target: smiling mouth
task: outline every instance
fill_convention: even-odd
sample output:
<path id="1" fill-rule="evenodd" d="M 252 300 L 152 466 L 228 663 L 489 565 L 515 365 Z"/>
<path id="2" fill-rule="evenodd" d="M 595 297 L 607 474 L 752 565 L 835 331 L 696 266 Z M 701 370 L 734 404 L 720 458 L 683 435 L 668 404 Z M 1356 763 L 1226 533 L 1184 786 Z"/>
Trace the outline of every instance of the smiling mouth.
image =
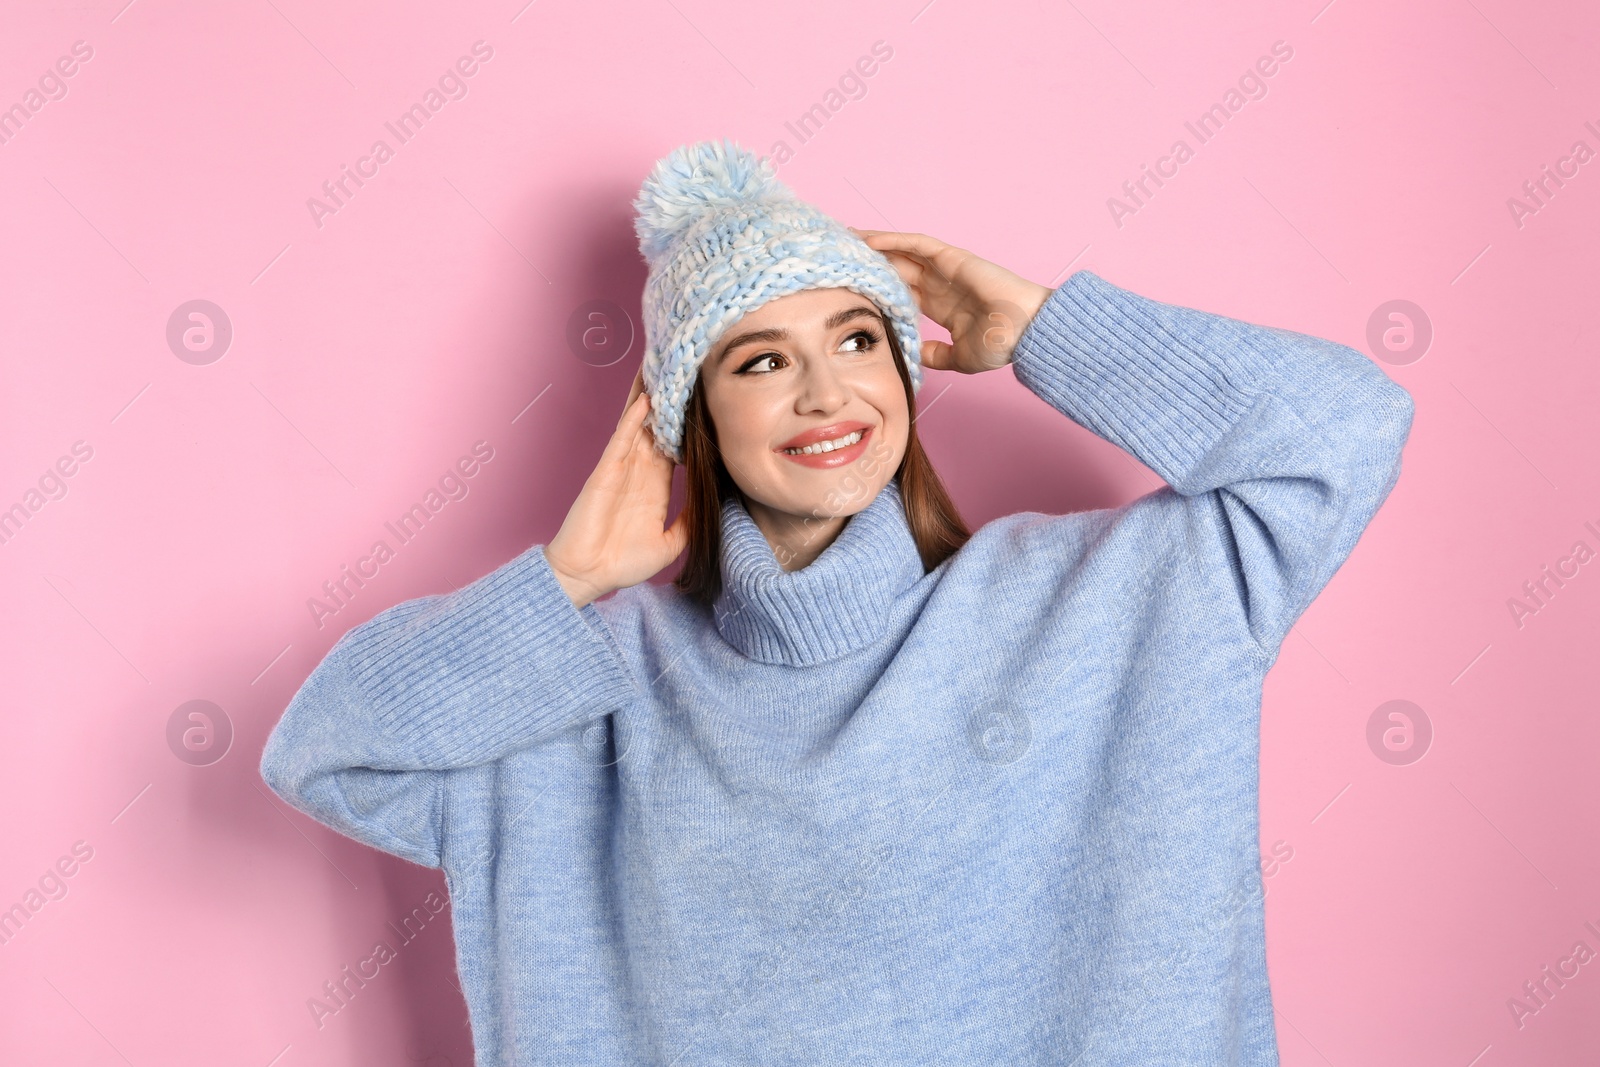
<path id="1" fill-rule="evenodd" d="M 828 441 L 793 449 L 778 449 L 782 454 L 791 455 L 819 455 L 849 447 L 861 441 L 865 435 L 866 431 L 854 431 L 836 439 Z"/>

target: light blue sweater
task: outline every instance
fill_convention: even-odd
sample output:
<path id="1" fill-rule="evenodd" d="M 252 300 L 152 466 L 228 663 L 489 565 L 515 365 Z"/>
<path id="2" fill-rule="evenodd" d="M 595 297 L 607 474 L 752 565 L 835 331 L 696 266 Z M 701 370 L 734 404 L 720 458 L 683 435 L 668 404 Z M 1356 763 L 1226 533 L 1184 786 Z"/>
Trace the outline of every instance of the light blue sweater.
<path id="1" fill-rule="evenodd" d="M 1339 567 L 1398 476 L 1412 398 L 1358 351 L 1323 339 L 1152 301 L 1080 270 L 1051 295 L 1014 350 L 1015 377 L 1058 411 L 1136 455 L 1171 485 L 1121 507 L 1060 516 L 1025 511 L 988 522 L 953 556 L 925 575 L 892 481 L 809 567 L 786 573 L 741 504 L 724 507 L 724 594 L 712 614 L 665 585 L 641 583 L 577 610 L 535 546 L 458 592 L 401 602 L 346 633 L 304 683 L 267 741 L 260 772 L 288 803 L 342 833 L 445 874 L 478 1065 L 1068 1065 L 1272 1065 L 1278 1063 L 1265 953 L 1257 803 L 1260 686 L 1289 628 Z"/>

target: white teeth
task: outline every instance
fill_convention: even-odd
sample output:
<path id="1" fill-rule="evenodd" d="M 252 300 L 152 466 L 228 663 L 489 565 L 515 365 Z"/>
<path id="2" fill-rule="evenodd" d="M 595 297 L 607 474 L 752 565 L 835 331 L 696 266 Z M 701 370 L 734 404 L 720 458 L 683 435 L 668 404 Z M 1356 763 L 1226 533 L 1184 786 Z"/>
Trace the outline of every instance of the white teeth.
<path id="1" fill-rule="evenodd" d="M 786 454 L 819 454 L 852 445 L 860 440 L 863 435 L 863 431 L 856 431 L 837 439 L 799 448 L 781 450 Z"/>

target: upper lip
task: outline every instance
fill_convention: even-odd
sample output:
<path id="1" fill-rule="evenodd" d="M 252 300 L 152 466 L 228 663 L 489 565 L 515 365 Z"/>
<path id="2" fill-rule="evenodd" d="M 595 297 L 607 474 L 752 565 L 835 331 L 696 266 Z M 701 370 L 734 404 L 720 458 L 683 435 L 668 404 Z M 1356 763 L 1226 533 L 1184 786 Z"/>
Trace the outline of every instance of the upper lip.
<path id="1" fill-rule="evenodd" d="M 858 430 L 864 432 L 871 428 L 871 424 L 858 421 L 846 421 L 826 425 L 805 431 L 783 444 L 777 446 L 778 451 L 799 448 L 839 438 Z"/>

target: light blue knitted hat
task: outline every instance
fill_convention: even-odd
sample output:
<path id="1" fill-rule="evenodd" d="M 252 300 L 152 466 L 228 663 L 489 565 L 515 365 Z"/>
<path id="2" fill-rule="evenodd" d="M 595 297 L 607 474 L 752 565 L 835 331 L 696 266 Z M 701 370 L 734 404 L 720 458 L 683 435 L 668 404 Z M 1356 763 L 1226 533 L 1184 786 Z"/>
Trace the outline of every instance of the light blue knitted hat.
<path id="1" fill-rule="evenodd" d="M 872 300 L 887 317 L 904 352 L 914 394 L 922 385 L 918 323 L 921 312 L 907 286 L 885 256 L 842 225 L 799 199 L 776 176 L 771 163 L 725 139 L 681 146 L 657 163 L 634 201 L 635 227 L 649 271 L 642 299 L 646 346 L 643 358 L 643 383 L 651 398 L 650 425 L 658 450 L 681 464 L 684 415 L 702 363 L 721 335 L 746 313 L 784 295 L 806 289 L 844 287 Z"/>

